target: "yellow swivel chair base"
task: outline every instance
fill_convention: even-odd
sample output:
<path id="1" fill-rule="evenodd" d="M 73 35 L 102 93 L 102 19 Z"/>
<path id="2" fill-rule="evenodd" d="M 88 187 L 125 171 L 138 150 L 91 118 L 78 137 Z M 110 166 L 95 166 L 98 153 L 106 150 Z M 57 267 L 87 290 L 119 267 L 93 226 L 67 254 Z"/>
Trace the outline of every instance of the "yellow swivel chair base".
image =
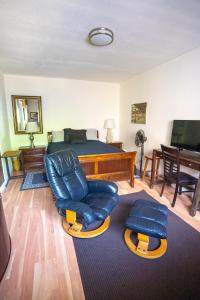
<path id="1" fill-rule="evenodd" d="M 137 235 L 138 243 L 136 246 L 133 242 L 131 238 L 131 235 L 133 231 L 129 229 L 126 229 L 124 234 L 125 242 L 128 247 L 132 252 L 141 257 L 149 259 L 155 259 L 160 257 L 164 255 L 167 249 L 167 240 L 165 239 L 160 239 L 160 244 L 158 248 L 154 250 L 148 250 L 149 244 L 149 236 L 139 233 Z"/>
<path id="2" fill-rule="evenodd" d="M 101 226 L 93 230 L 87 231 L 81 231 L 83 227 L 83 225 L 79 223 L 76 222 L 76 212 L 68 210 L 66 210 L 66 219 L 63 219 L 63 220 L 62 224 L 65 231 L 69 234 L 74 237 L 81 238 L 92 238 L 100 235 L 105 232 L 108 228 L 110 224 L 110 216 L 107 217 L 101 225 Z"/>
<path id="3" fill-rule="evenodd" d="M 129 213 L 128 217 L 125 224 L 126 229 L 124 235 L 125 241 L 128 247 L 132 252 L 141 257 L 149 259 L 155 259 L 161 257 L 166 252 L 167 248 L 167 220 L 168 210 L 166 206 L 149 200 L 141 199 L 137 199 Z M 156 249 L 152 249 L 149 246 L 149 239 L 155 237 L 160 241 L 160 245 Z M 137 234 L 137 242 L 132 240 L 132 233 Z"/>

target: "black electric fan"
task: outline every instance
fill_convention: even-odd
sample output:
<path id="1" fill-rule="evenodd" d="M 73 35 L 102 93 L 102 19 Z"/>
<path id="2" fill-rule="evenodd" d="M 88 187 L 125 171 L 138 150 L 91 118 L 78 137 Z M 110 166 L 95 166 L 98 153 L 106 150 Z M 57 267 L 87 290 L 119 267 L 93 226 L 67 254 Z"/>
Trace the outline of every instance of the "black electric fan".
<path id="1" fill-rule="evenodd" d="M 141 129 L 137 131 L 135 138 L 135 144 L 137 147 L 141 147 L 141 151 L 140 156 L 141 154 L 140 161 L 140 175 L 142 172 L 142 165 L 144 153 L 144 144 L 147 140 L 147 136 L 146 138 L 144 131 Z"/>

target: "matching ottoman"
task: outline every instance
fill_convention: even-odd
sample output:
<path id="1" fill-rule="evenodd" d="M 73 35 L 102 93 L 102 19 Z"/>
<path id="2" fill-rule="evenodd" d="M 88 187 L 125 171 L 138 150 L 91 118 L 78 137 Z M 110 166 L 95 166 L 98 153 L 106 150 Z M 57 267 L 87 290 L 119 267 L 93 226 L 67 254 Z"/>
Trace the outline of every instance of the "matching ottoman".
<path id="1" fill-rule="evenodd" d="M 154 202 L 141 199 L 135 200 L 135 202 L 133 207 L 129 213 L 128 219 L 125 224 L 126 229 L 124 235 L 125 241 L 129 249 L 136 254 L 142 257 L 152 259 L 157 258 L 161 256 L 166 252 L 167 248 L 167 222 L 168 208 L 164 205 Z M 160 244 L 157 249 L 152 250 L 148 250 L 149 246 L 149 237 L 156 238 L 160 240 Z M 132 232 L 137 233 L 137 245 L 133 242 L 131 238 Z"/>

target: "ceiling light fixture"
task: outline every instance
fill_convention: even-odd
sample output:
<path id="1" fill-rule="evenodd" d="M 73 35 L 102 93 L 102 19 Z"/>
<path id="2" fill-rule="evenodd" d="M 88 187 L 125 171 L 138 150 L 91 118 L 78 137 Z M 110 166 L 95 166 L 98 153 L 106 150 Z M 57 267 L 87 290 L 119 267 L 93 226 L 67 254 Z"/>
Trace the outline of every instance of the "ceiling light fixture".
<path id="1" fill-rule="evenodd" d="M 111 44 L 113 42 L 114 36 L 113 32 L 109 29 L 104 27 L 99 27 L 91 30 L 88 35 L 89 42 L 93 45 L 98 46 L 105 46 Z"/>

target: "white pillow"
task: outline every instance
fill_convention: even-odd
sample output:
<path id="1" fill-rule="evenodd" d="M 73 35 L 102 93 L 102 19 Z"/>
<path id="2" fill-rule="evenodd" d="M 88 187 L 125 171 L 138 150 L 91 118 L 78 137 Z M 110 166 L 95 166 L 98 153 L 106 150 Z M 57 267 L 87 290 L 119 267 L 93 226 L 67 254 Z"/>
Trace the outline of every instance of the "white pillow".
<path id="1" fill-rule="evenodd" d="M 98 140 L 97 134 L 97 130 L 95 129 L 87 129 L 86 134 L 87 140 Z"/>
<path id="2" fill-rule="evenodd" d="M 64 131 L 62 130 L 60 131 L 52 131 L 52 142 L 63 142 L 64 140 Z"/>

